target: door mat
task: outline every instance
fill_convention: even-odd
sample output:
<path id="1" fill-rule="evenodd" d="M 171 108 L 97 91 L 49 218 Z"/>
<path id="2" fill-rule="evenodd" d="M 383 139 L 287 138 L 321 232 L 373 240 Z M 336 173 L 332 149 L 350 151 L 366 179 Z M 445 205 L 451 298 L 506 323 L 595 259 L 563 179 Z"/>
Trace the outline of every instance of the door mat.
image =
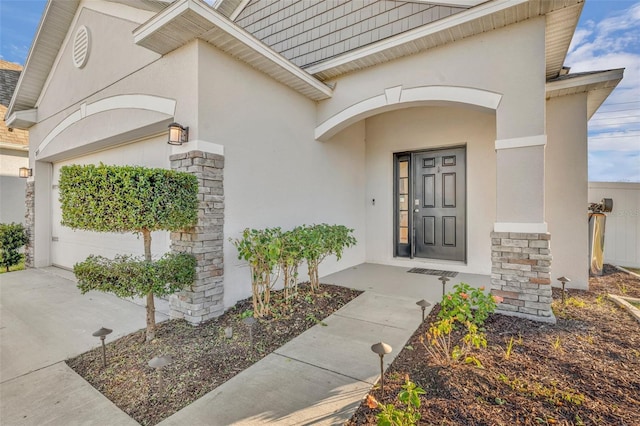
<path id="1" fill-rule="evenodd" d="M 440 276 L 451 277 L 455 277 L 459 274 L 457 272 L 440 270 L 429 269 L 419 268 L 413 268 L 409 270 L 406 272 L 412 273 L 416 273 L 420 274 Z"/>

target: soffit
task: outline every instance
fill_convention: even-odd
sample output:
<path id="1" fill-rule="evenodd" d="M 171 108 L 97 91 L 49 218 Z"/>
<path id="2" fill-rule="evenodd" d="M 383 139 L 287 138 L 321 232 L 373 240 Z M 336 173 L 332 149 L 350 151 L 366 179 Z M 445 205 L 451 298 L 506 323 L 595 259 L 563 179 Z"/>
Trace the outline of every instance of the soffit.
<path id="1" fill-rule="evenodd" d="M 331 97 L 332 93 L 331 89 L 274 51 L 234 24 L 211 7 L 196 0 L 179 0 L 134 31 L 134 39 L 137 44 L 163 55 L 176 49 L 196 38 L 206 41 L 220 49 L 299 92 L 313 100 L 321 100 Z"/>
<path id="2" fill-rule="evenodd" d="M 435 22 L 358 49 L 305 68 L 311 74 L 322 80 L 328 80 L 343 74 L 355 71 L 406 56 L 482 33 L 487 32 L 539 16 L 547 15 L 546 33 L 546 77 L 558 76 L 580 15 L 584 0 L 495 0 L 477 6 Z"/>
<path id="3" fill-rule="evenodd" d="M 623 78 L 624 69 L 615 69 L 614 70 L 587 72 L 583 73 L 569 74 L 547 81 L 546 88 L 546 99 L 582 93 L 587 93 L 587 117 L 590 119 L 600 106 Z"/>

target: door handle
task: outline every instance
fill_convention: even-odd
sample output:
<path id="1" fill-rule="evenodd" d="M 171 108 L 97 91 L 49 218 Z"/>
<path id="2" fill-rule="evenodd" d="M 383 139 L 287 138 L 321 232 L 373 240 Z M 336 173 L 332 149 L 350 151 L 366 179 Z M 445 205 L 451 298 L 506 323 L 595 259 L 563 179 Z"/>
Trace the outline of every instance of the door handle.
<path id="1" fill-rule="evenodd" d="M 419 209 L 415 209 L 414 212 L 417 213 L 419 212 Z"/>

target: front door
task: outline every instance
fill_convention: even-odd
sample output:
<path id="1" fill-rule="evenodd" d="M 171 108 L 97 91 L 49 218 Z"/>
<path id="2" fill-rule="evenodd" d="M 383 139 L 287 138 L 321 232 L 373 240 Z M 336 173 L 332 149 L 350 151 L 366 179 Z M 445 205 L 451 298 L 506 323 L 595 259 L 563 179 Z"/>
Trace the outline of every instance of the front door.
<path id="1" fill-rule="evenodd" d="M 406 191 L 403 184 L 396 185 L 397 191 L 396 200 L 402 200 L 407 196 L 410 205 L 402 203 L 407 211 L 403 212 L 401 203 L 397 204 L 397 229 L 402 230 L 402 225 L 406 225 L 407 230 L 403 232 L 408 238 L 403 239 L 400 231 L 396 243 L 396 255 L 443 260 L 466 261 L 466 202 L 466 152 L 464 148 L 451 148 L 453 149 L 414 152 L 395 156 L 399 174 L 404 162 L 411 173 L 408 177 L 409 187 Z M 398 173 L 398 181 L 402 179 Z"/>

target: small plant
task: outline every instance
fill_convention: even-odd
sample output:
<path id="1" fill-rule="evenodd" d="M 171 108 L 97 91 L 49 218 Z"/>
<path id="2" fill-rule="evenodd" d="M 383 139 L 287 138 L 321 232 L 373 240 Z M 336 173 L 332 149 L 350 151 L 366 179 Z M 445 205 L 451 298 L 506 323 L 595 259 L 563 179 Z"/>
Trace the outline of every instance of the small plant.
<path id="1" fill-rule="evenodd" d="M 0 266 L 6 268 L 6 272 L 9 272 L 10 267 L 17 265 L 23 260 L 24 255 L 18 251 L 21 247 L 25 245 L 27 241 L 27 235 L 24 226 L 19 223 L 11 223 L 9 224 L 0 224 Z"/>
<path id="2" fill-rule="evenodd" d="M 507 345 L 505 353 L 505 360 L 509 360 L 509 359 L 511 355 L 514 343 L 514 338 L 512 335 Z"/>
<path id="3" fill-rule="evenodd" d="M 454 286 L 454 291 L 445 295 L 441 303 L 441 309 L 437 318 L 444 319 L 449 318 L 461 323 L 470 322 L 480 327 L 483 325 L 489 314 L 494 312 L 496 308 L 496 301 L 493 295 L 484 294 L 484 287 L 474 288 L 467 284 L 462 282 Z"/>
<path id="4" fill-rule="evenodd" d="M 585 396 L 570 388 L 563 390 L 557 388 L 557 383 L 553 382 L 550 386 L 536 382 L 532 383 L 518 378 L 508 379 L 510 378 L 501 372 L 496 379 L 509 386 L 514 391 L 521 394 L 530 396 L 543 398 L 556 405 L 566 402 L 575 405 L 581 405 L 585 400 Z"/>
<path id="5" fill-rule="evenodd" d="M 378 426 L 411 426 L 416 425 L 421 418 L 419 410 L 421 403 L 420 396 L 426 393 L 423 389 L 412 382 L 406 376 L 405 383 L 402 387 L 403 390 L 398 394 L 398 400 L 405 408 L 398 408 L 393 404 L 384 405 L 377 401 L 372 395 L 368 395 L 366 402 L 369 408 L 373 409 L 377 408 L 381 411 L 377 414 Z"/>
<path id="6" fill-rule="evenodd" d="M 240 319 L 244 319 L 255 316 L 254 315 L 254 311 L 250 309 L 248 309 L 244 311 L 240 314 Z"/>
<path id="7" fill-rule="evenodd" d="M 238 251 L 238 258 L 248 262 L 251 272 L 252 296 L 253 309 L 255 317 L 263 317 L 270 313 L 270 293 L 278 278 L 277 269 L 281 258 L 282 248 L 282 242 L 280 238 L 281 232 L 280 228 L 271 228 L 262 230 L 250 229 L 243 230 L 242 238 L 230 240 Z"/>
<path id="8" fill-rule="evenodd" d="M 584 308 L 586 305 L 584 301 L 583 301 L 572 296 L 567 299 L 566 300 L 566 305 L 572 306 L 578 308 Z"/>
<path id="9" fill-rule="evenodd" d="M 486 348 L 487 342 L 484 333 L 480 332 L 475 324 L 468 322 L 465 325 L 467 329 L 467 333 L 463 336 L 461 346 L 456 345 L 452 347 L 451 334 L 453 330 L 453 319 L 445 319 L 432 324 L 426 335 L 427 343 L 425 343 L 424 339 L 421 335 L 420 341 L 427 351 L 432 357 L 436 363 L 443 365 L 449 365 L 454 361 L 463 361 L 468 364 L 473 364 L 482 369 L 482 365 L 476 357 L 468 355 L 473 348 Z"/>
<path id="10" fill-rule="evenodd" d="M 561 341 L 559 335 L 556 339 L 552 344 L 553 349 L 557 351 L 561 351 L 562 353 L 562 346 Z"/>
<path id="11" fill-rule="evenodd" d="M 319 290 L 319 282 L 318 269 L 321 262 L 330 255 L 335 255 L 338 260 L 340 260 L 344 249 L 355 245 L 357 241 L 352 234 L 354 230 L 341 225 L 337 225 L 317 224 L 315 225 L 299 227 L 295 231 L 299 234 L 300 242 L 302 246 L 302 257 L 307 263 L 311 290 L 315 292 Z"/>

